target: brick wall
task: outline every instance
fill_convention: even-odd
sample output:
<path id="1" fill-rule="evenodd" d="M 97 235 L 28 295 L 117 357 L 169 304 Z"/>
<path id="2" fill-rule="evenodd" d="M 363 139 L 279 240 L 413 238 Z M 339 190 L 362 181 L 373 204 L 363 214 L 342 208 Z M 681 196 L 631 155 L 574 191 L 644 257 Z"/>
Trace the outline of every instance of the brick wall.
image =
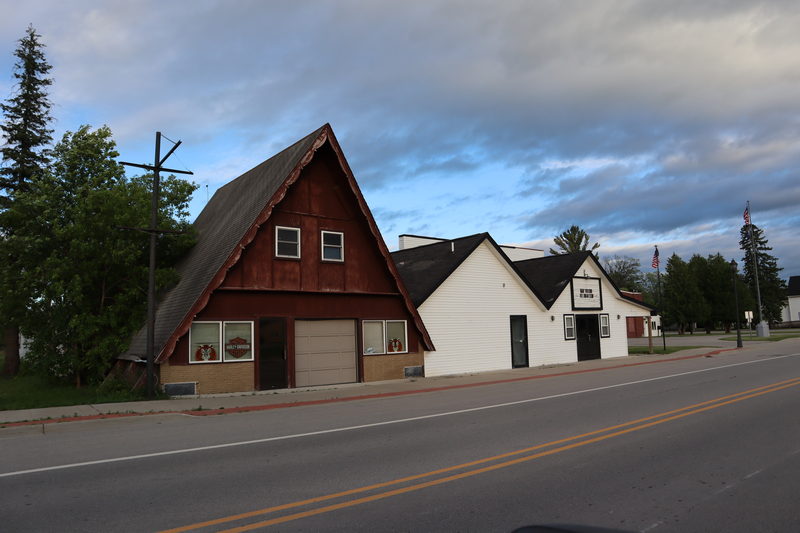
<path id="1" fill-rule="evenodd" d="M 404 379 L 404 367 L 411 366 L 420 366 L 424 364 L 424 358 L 422 350 L 418 352 L 406 354 L 364 356 L 364 382 L 398 379 Z"/>
<path id="2" fill-rule="evenodd" d="M 197 389 L 198 394 L 209 394 L 254 391 L 254 362 L 221 363 L 209 364 L 195 364 L 170 366 L 168 361 L 160 365 L 160 384 L 183 382 L 198 382 Z"/>

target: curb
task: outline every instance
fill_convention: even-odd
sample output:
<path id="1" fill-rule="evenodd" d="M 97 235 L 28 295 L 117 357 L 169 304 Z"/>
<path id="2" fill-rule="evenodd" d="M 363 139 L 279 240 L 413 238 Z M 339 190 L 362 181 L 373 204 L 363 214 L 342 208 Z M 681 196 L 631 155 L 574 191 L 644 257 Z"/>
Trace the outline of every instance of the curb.
<path id="1" fill-rule="evenodd" d="M 154 411 L 139 413 L 130 412 L 126 413 L 114 413 L 66 417 L 17 422 L 0 423 L 1 428 L 109 419 L 171 414 L 179 414 L 191 416 L 208 416 L 261 411 L 326 404 L 405 396 L 509 383 L 528 381 L 611 370 L 623 368 L 710 357 L 725 352 L 738 350 L 740 348 L 725 348 L 699 354 L 622 364 L 598 368 L 575 370 L 532 376 L 483 381 L 472 383 L 433 387 L 413 390 L 358 395 L 345 397 L 259 405 L 227 408 Z"/>

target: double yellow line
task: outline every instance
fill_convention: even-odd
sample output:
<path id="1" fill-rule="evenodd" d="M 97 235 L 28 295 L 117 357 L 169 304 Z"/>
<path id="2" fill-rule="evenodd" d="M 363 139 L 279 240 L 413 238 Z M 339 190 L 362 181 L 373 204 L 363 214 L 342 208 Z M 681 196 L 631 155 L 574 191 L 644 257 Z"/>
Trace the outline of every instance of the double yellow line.
<path id="1" fill-rule="evenodd" d="M 307 510 L 227 529 L 225 533 L 242 532 L 278 524 L 354 506 L 450 482 L 522 463 L 602 441 L 717 408 L 788 388 L 800 385 L 800 377 L 790 379 L 702 402 L 574 436 L 436 470 L 339 492 L 220 518 L 167 530 L 161 533 L 179 533 L 243 520 L 364 493 L 378 491 L 373 494 Z M 380 489 L 405 484 L 400 487 L 380 492 Z M 423 482 L 408 484 L 427 478 L 434 478 Z M 450 474 L 443 477 L 435 477 L 443 474 Z"/>

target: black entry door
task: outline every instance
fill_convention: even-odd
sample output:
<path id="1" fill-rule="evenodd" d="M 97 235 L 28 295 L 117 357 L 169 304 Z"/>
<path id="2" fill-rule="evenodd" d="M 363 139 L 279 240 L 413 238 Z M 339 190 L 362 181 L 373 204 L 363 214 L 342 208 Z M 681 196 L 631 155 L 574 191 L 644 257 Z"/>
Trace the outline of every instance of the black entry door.
<path id="1" fill-rule="evenodd" d="M 287 361 L 286 324 L 286 318 L 261 318 L 259 322 L 259 390 L 283 388 L 288 388 Z"/>
<path id="2" fill-rule="evenodd" d="M 529 367 L 528 352 L 527 319 L 526 315 L 512 315 L 510 319 L 511 338 L 512 368 Z"/>
<path id="3" fill-rule="evenodd" d="M 579 314 L 575 315 L 576 329 L 576 338 L 577 344 L 578 360 L 581 361 L 601 358 L 599 327 L 598 315 L 593 314 L 587 315 Z"/>

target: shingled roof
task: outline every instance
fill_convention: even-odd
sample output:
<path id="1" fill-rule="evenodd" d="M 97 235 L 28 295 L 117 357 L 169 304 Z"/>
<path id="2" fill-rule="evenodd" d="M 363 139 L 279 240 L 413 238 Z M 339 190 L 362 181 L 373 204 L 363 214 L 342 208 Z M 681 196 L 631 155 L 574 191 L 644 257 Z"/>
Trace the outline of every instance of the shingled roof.
<path id="1" fill-rule="evenodd" d="M 481 242 L 489 236 L 486 232 L 456 239 L 444 241 L 393 252 L 392 257 L 407 289 L 414 305 L 418 307 L 436 290 L 477 247 Z"/>
<path id="2" fill-rule="evenodd" d="M 800 276 L 791 276 L 789 279 L 786 294 L 788 296 L 800 296 Z"/>
<path id="3" fill-rule="evenodd" d="M 426 345 L 432 346 L 430 339 L 400 280 L 381 237 L 328 123 L 315 131 L 217 190 L 194 223 L 198 241 L 177 268 L 181 280 L 164 297 L 157 307 L 154 344 L 156 361 L 172 351 L 177 341 L 188 329 L 194 316 L 205 307 L 211 294 L 223 281 L 226 273 L 238 260 L 243 250 L 253 239 L 260 226 L 267 221 L 274 207 L 285 195 L 289 186 L 295 182 L 303 169 L 313 158 L 315 151 L 327 142 L 331 143 L 348 178 L 391 272 Z M 133 338 L 124 359 L 142 359 L 146 353 L 146 325 Z"/>
<path id="4" fill-rule="evenodd" d="M 520 261 L 515 263 L 517 267 L 541 295 L 543 303 L 548 310 L 553 305 L 580 267 L 592 253 L 587 251 L 569 254 L 555 255 Z"/>
<path id="5" fill-rule="evenodd" d="M 605 271 L 595 256 L 589 251 L 575 252 L 577 253 L 554 255 L 515 262 L 514 264 L 538 293 L 547 309 L 549 310 L 587 259 L 591 259 L 606 279 L 612 286 L 620 298 L 646 308 L 653 310 L 652 306 L 622 293 Z"/>
<path id="6" fill-rule="evenodd" d="M 539 296 L 535 289 L 509 259 L 489 234 L 486 232 L 393 252 L 392 257 L 407 289 L 414 305 L 418 307 L 445 281 L 482 242 L 487 241 L 493 246 L 509 266 L 537 297 Z"/>

